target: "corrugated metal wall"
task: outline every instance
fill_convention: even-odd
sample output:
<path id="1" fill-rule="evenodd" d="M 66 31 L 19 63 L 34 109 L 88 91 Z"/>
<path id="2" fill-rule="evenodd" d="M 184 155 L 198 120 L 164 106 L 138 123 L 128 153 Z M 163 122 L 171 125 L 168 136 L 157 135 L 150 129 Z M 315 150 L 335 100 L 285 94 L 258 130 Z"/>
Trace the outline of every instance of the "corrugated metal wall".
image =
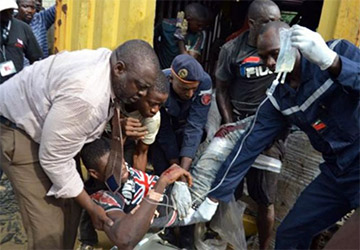
<path id="1" fill-rule="evenodd" d="M 57 13 L 55 25 L 55 52 L 65 50 L 69 51 L 87 48 L 94 49 L 101 47 L 105 47 L 113 49 L 123 42 L 130 39 L 142 39 L 152 44 L 155 15 L 155 0 L 61 0 L 57 0 Z"/>
<path id="2" fill-rule="evenodd" d="M 326 40 L 337 39 L 339 38 L 346 39 L 358 46 L 360 46 L 360 0 L 324 0 L 324 3 L 318 31 Z"/>

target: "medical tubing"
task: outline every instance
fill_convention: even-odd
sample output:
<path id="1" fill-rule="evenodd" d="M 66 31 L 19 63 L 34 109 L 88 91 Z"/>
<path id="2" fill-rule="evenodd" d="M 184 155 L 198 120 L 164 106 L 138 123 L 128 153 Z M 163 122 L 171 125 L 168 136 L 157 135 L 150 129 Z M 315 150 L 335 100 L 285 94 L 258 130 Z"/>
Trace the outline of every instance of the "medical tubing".
<path id="1" fill-rule="evenodd" d="M 268 95 L 267 95 L 265 99 L 261 102 L 257 109 L 255 114 L 254 119 L 250 128 L 244 137 L 236 154 L 233 158 L 228 167 L 224 175 L 218 185 L 217 185 L 213 188 L 203 194 L 204 195 L 199 197 L 202 197 L 214 191 L 222 184 L 226 177 L 230 169 L 234 163 L 242 149 L 243 145 L 245 141 L 252 131 L 255 125 L 256 120 L 260 109 L 263 104 L 269 99 Z M 272 91 L 268 93 L 267 94 L 272 95 L 279 82 L 278 78 L 279 79 L 282 72 L 279 72 L 279 73 L 274 81 L 270 87 L 273 91 Z M 196 201 L 201 198 L 197 198 L 192 202 L 192 206 L 193 205 L 195 201 Z"/>

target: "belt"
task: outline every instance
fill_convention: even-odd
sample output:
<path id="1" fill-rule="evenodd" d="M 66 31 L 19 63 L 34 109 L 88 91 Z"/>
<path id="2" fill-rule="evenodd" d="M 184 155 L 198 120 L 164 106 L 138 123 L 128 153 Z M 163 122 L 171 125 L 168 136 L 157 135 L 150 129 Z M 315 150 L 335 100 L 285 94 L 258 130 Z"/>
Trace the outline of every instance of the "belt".
<path id="1" fill-rule="evenodd" d="M 16 124 L 12 122 L 6 118 L 2 116 L 0 116 L 0 123 L 5 125 L 6 126 L 16 129 L 17 129 L 17 128 Z"/>

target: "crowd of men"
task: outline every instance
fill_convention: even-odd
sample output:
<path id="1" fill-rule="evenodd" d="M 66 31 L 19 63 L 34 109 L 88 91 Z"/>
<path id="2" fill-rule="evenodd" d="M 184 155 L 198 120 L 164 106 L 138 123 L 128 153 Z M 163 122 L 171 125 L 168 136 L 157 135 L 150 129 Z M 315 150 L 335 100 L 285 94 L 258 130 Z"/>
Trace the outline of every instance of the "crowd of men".
<path id="1" fill-rule="evenodd" d="M 98 240 L 95 229 L 104 230 L 111 241 L 120 249 L 133 249 L 144 236 L 150 227 L 168 228 L 163 238 L 180 248 L 193 249 L 194 223 L 210 221 L 220 202 L 229 202 L 233 196 L 241 197 L 245 177 L 250 197 L 256 202 L 258 210 L 257 223 L 260 249 L 269 249 L 274 225 L 277 182 L 285 152 L 284 142 L 293 124 L 307 134 L 313 147 L 322 153 L 324 161 L 320 165 L 321 173 L 302 193 L 294 206 L 277 229 L 275 249 L 308 249 L 313 237 L 356 208 L 358 219 L 359 196 L 359 133 L 360 49 L 344 39 L 326 43 L 320 34 L 300 25 L 289 26 L 282 21 L 279 7 L 272 0 L 253 0 L 248 9 L 248 30 L 222 46 L 216 71 L 216 91 L 213 90 L 212 79 L 199 62 L 204 40 L 204 29 L 210 22 L 211 12 L 199 3 L 188 4 L 178 18 L 164 20 L 155 27 L 154 50 L 147 42 L 140 40 L 127 41 L 112 51 L 105 48 L 60 53 L 50 56 L 46 35 L 55 18 L 55 6 L 41 10 L 35 0 L 0 0 L 1 29 L 0 134 L 0 167 L 10 181 L 14 190 L 28 239 L 28 249 L 73 249 L 78 229 L 82 249 L 92 249 Z M 280 85 L 275 70 L 280 48 L 280 30 L 291 30 L 291 45 L 296 49 L 294 66 Z M 215 101 L 218 106 L 222 125 L 195 162 L 195 155 L 206 136 L 205 128 L 210 107 Z M 75 160 L 79 156 L 91 177 L 84 183 Z M 174 226 L 179 226 L 180 241 L 175 238 Z M 344 245 L 349 244 L 340 240 L 332 244 Z"/>

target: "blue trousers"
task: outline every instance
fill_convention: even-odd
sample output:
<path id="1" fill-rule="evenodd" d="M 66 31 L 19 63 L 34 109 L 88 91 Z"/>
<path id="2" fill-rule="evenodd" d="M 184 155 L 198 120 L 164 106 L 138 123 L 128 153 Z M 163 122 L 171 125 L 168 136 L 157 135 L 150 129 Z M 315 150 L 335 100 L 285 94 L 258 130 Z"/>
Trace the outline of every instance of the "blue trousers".
<path id="1" fill-rule="evenodd" d="M 360 193 L 359 178 L 360 174 L 359 169 L 359 158 L 353 164 L 344 171 L 340 171 L 336 166 L 330 166 L 325 163 L 320 165 L 321 173 L 314 181 L 307 186 L 297 200 L 294 206 L 282 222 L 277 231 L 275 249 L 308 249 L 312 239 L 315 235 L 324 230 L 335 223 L 347 213 L 352 210 L 359 207 L 359 197 Z"/>

